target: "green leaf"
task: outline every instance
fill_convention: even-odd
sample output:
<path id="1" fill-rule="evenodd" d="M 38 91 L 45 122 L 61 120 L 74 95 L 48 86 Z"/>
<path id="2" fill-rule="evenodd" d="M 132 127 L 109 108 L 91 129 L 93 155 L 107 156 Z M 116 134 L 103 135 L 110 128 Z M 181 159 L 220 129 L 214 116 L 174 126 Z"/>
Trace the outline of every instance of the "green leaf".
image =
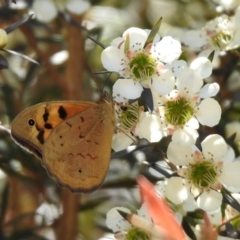
<path id="1" fill-rule="evenodd" d="M 215 51 L 212 51 L 210 55 L 209 54 L 208 58 L 212 63 L 214 55 Z"/>
<path id="2" fill-rule="evenodd" d="M 148 37 L 148 38 L 145 43 L 144 48 L 150 43 L 152 43 L 154 39 L 160 28 L 162 21 L 162 16 L 153 27 Z"/>

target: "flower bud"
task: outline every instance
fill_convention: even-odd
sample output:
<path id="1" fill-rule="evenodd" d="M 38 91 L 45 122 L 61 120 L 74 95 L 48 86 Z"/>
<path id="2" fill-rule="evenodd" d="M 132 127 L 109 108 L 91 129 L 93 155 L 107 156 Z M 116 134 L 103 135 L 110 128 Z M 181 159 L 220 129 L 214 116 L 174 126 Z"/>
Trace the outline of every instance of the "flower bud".
<path id="1" fill-rule="evenodd" d="M 0 49 L 4 48 L 6 46 L 8 37 L 6 31 L 4 29 L 0 29 Z"/>

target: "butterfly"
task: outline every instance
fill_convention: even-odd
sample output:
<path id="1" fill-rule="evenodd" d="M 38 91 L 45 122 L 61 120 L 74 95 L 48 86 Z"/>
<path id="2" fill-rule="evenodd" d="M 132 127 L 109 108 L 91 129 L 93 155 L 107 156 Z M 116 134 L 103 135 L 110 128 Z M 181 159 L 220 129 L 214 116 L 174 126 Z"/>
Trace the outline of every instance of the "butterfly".
<path id="1" fill-rule="evenodd" d="M 11 135 L 13 140 L 19 145 L 35 155 L 37 158 L 41 159 L 42 165 L 47 169 L 48 173 L 56 179 L 59 185 L 77 193 L 90 193 L 99 188 L 104 180 L 108 170 L 111 154 L 111 144 L 115 126 L 115 117 L 112 103 L 104 97 L 96 102 L 67 101 L 57 102 L 47 102 L 34 105 L 24 110 L 16 116 L 11 125 Z"/>

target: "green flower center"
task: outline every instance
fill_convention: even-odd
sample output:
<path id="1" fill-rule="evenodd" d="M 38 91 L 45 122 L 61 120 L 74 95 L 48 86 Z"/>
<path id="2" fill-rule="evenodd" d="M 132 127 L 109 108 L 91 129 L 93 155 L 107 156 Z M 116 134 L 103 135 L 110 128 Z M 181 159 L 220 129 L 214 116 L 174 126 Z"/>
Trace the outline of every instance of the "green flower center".
<path id="1" fill-rule="evenodd" d="M 134 127 L 138 120 L 139 114 L 139 107 L 137 102 L 122 108 L 121 110 L 122 110 L 120 118 L 121 126 L 126 130 L 130 130 Z"/>
<path id="2" fill-rule="evenodd" d="M 148 79 L 155 73 L 156 63 L 155 59 L 150 55 L 144 51 L 141 51 L 135 55 L 131 60 L 129 63 L 129 67 L 131 71 L 133 79 L 138 80 L 146 80 Z"/>
<path id="3" fill-rule="evenodd" d="M 146 232 L 141 229 L 137 228 L 133 228 L 129 230 L 126 237 L 127 240 L 150 240 L 151 238 L 150 239 L 150 234 Z"/>
<path id="4" fill-rule="evenodd" d="M 219 32 L 219 33 L 212 37 L 212 42 L 215 47 L 219 49 L 224 49 L 228 46 L 230 41 L 231 41 L 232 37 L 230 34 L 223 32 Z"/>
<path id="5" fill-rule="evenodd" d="M 166 102 L 165 112 L 165 116 L 168 122 L 173 125 L 178 126 L 182 126 L 186 124 L 190 119 L 192 116 L 194 112 L 194 109 L 191 107 L 189 102 L 184 98 L 179 98 L 174 100 Z"/>
<path id="6" fill-rule="evenodd" d="M 226 48 L 229 44 L 232 39 L 233 35 L 233 24 L 230 18 L 224 15 L 223 17 L 219 17 L 209 22 L 205 28 L 205 32 L 208 37 L 210 37 L 210 44 L 218 50 L 225 50 Z"/>
<path id="7" fill-rule="evenodd" d="M 218 175 L 218 169 L 214 162 L 210 160 L 203 160 L 201 161 L 197 161 L 196 163 L 192 164 L 189 165 L 188 172 L 188 177 L 190 181 L 191 179 L 192 184 L 193 184 L 197 187 L 207 189 L 205 188 L 210 188 L 211 186 L 215 181 Z"/>

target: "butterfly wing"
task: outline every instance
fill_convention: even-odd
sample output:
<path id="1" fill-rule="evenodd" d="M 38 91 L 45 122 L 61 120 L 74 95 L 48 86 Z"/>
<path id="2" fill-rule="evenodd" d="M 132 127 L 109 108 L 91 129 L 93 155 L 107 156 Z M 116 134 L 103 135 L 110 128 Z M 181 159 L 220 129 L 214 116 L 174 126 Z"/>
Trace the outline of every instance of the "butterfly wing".
<path id="1" fill-rule="evenodd" d="M 96 106 L 98 104 L 89 102 L 65 101 L 67 102 L 49 102 L 37 104 L 30 107 L 26 109 L 16 116 L 11 125 L 11 134 L 14 141 L 22 147 L 34 154 L 37 157 L 41 159 L 42 157 L 42 149 L 45 142 L 53 130 L 57 126 L 66 119 L 70 118 L 83 111 L 89 108 Z"/>
<path id="2" fill-rule="evenodd" d="M 87 109 L 70 118 L 63 121 L 54 129 L 46 141 L 43 148 L 43 164 L 47 169 L 50 174 L 56 178 L 60 185 L 69 189 L 74 192 L 87 193 L 91 192 L 100 187 L 106 175 L 109 164 L 111 152 L 111 145 L 114 128 L 114 116 L 111 104 L 104 100 L 100 100 L 99 104 L 93 107 Z"/>

